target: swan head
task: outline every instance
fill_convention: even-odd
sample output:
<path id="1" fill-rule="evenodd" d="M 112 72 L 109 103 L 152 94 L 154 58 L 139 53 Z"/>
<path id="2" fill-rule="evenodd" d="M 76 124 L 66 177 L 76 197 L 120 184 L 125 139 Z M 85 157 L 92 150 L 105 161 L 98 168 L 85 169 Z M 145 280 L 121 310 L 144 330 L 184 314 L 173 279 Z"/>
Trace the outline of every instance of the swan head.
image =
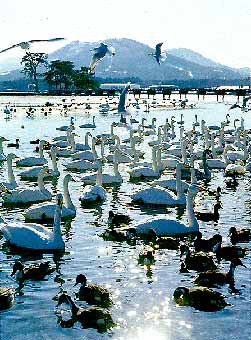
<path id="1" fill-rule="evenodd" d="M 188 191 L 188 193 L 192 194 L 192 196 L 195 196 L 198 192 L 199 190 L 197 185 L 190 185 Z"/>
<path id="2" fill-rule="evenodd" d="M 40 144 L 39 142 L 40 146 L 44 147 L 43 146 L 45 145 L 46 141 L 44 140 L 40 140 Z"/>
<path id="3" fill-rule="evenodd" d="M 9 153 L 7 156 L 7 159 L 12 160 L 19 158 L 18 156 L 13 153 Z"/>
<path id="4" fill-rule="evenodd" d="M 76 180 L 71 176 L 73 175 L 68 174 L 66 176 L 65 174 L 64 181 L 68 182 L 71 181 L 75 182 Z"/>
<path id="5" fill-rule="evenodd" d="M 63 195 L 61 194 L 57 194 L 56 198 L 57 206 L 59 206 L 61 209 L 63 205 Z"/>
<path id="6" fill-rule="evenodd" d="M 87 280 L 86 276 L 83 274 L 79 274 L 78 276 L 77 274 L 76 280 L 74 286 L 74 287 L 79 284 L 83 285 L 81 286 L 86 286 Z"/>

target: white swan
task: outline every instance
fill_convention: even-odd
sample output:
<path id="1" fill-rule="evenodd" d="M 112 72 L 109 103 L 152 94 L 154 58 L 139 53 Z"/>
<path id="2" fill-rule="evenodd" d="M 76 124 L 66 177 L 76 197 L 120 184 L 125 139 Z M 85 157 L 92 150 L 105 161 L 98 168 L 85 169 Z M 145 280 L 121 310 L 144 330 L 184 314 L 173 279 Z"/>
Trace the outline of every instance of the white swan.
<path id="1" fill-rule="evenodd" d="M 189 187 L 187 198 L 187 205 L 188 225 L 172 219 L 160 218 L 152 218 L 148 220 L 141 222 L 136 223 L 133 227 L 135 228 L 137 234 L 147 234 L 150 229 L 154 229 L 158 236 L 162 236 L 181 235 L 199 231 L 199 225 L 195 216 L 193 206 L 193 199 L 198 191 L 198 187 L 193 185 Z"/>
<path id="2" fill-rule="evenodd" d="M 14 222 L 7 224 L 4 223 L 0 224 L 0 229 L 2 233 L 5 238 L 9 243 L 18 247 L 27 248 L 27 249 L 51 251 L 56 250 L 63 250 L 65 247 L 61 232 L 61 217 L 62 199 L 62 195 L 58 193 L 57 198 L 57 206 L 54 217 L 53 232 L 43 225 L 28 223 Z"/>
<path id="3" fill-rule="evenodd" d="M 130 178 L 133 179 L 142 179 L 150 177 L 155 178 L 160 176 L 160 173 L 157 166 L 157 161 L 156 156 L 157 148 L 155 145 L 152 149 L 152 166 L 141 166 L 135 167 L 129 171 Z"/>
<path id="4" fill-rule="evenodd" d="M 98 169 L 96 177 L 96 183 L 94 186 L 90 185 L 85 186 L 84 191 L 79 200 L 80 200 L 82 204 L 90 203 L 100 201 L 104 201 L 106 198 L 107 194 L 105 189 L 103 188 L 102 183 L 102 162 L 100 161 L 98 161 Z"/>
<path id="5" fill-rule="evenodd" d="M 43 147 L 45 143 L 44 139 L 43 141 L 42 139 L 39 144 L 39 157 L 28 157 L 21 159 L 16 162 L 16 166 L 23 167 L 37 166 L 44 165 L 48 162 L 47 161 L 44 156 L 43 151 Z"/>
<path id="6" fill-rule="evenodd" d="M 123 181 L 121 174 L 119 173 L 118 166 L 118 160 L 117 162 L 118 156 L 118 152 L 119 151 L 115 150 L 114 163 L 113 162 L 114 170 L 114 175 L 105 173 L 102 173 L 102 183 L 105 185 L 118 185 L 122 183 Z M 83 176 L 82 175 L 81 181 L 85 184 L 95 184 L 96 182 L 96 173 L 92 174 L 87 174 Z"/>
<path id="7" fill-rule="evenodd" d="M 96 138 L 94 136 L 92 139 L 92 152 L 88 150 L 80 153 L 74 154 L 72 158 L 74 158 L 75 155 L 80 158 L 72 161 L 64 165 L 68 171 L 81 171 L 93 169 L 98 169 L 97 161 L 96 163 L 92 162 L 91 160 L 96 160 L 97 158 L 97 153 L 95 149 Z M 90 160 L 85 159 L 82 159 L 82 157 L 90 158 L 88 159 Z"/>
<path id="8" fill-rule="evenodd" d="M 89 132 L 90 131 L 86 132 L 85 136 L 85 140 L 84 144 L 81 144 L 82 148 L 81 146 L 81 151 L 87 151 L 91 150 L 91 148 L 89 144 L 89 137 L 92 137 L 91 133 Z M 76 150 L 79 150 L 79 148 L 77 148 L 77 145 L 81 145 L 78 143 L 76 145 Z M 73 154 L 73 159 L 76 159 L 78 158 L 74 158 L 74 156 Z M 78 153 L 75 154 L 78 155 Z"/>
<path id="9" fill-rule="evenodd" d="M 3 148 L 2 143 L 6 141 L 7 141 L 9 140 L 4 137 L 0 137 L 0 162 L 3 161 L 7 160 L 6 159 L 6 157 L 3 152 Z"/>
<path id="10" fill-rule="evenodd" d="M 38 176 L 38 189 L 24 188 L 23 187 L 15 189 L 9 193 L 3 193 L 2 196 L 3 200 L 5 204 L 27 204 L 37 202 L 42 202 L 47 200 L 51 200 L 52 196 L 50 192 L 45 188 L 43 179 L 46 174 L 47 174 L 49 170 L 48 168 L 43 168 L 40 172 Z"/>
<path id="11" fill-rule="evenodd" d="M 53 219 L 54 217 L 55 212 L 56 208 L 56 204 L 49 202 L 51 203 L 42 203 L 35 205 L 31 207 L 25 211 L 24 216 L 26 220 L 46 220 Z M 73 203 L 72 202 L 69 191 L 69 182 L 71 181 L 75 181 L 70 174 L 68 174 L 64 177 L 63 184 L 63 198 L 64 204 L 62 207 L 61 217 L 64 218 L 71 218 L 75 217 L 76 213 L 76 209 Z"/>
<path id="12" fill-rule="evenodd" d="M 3 186 L 9 190 L 11 190 L 15 189 L 18 185 L 15 179 L 15 177 L 13 171 L 12 162 L 17 156 L 15 154 L 11 153 L 7 155 L 7 164 L 8 178 L 8 182 L 2 182 L 1 181 L 0 186 Z M 0 191 L 1 193 L 1 188 Z"/>
<path id="13" fill-rule="evenodd" d="M 52 169 L 49 169 L 49 171 L 47 175 L 45 175 L 44 179 L 47 179 L 53 177 L 57 177 L 61 174 L 60 173 L 58 169 L 56 157 L 57 153 L 57 148 L 53 146 L 52 146 L 50 151 L 50 155 L 52 163 Z M 36 166 L 38 167 L 33 167 L 28 170 L 21 172 L 18 174 L 21 178 L 23 180 L 36 180 L 40 171 L 45 167 L 41 166 Z"/>
<path id="14" fill-rule="evenodd" d="M 92 117 L 93 121 L 92 123 L 88 123 L 78 126 L 81 128 L 96 128 L 95 120 L 95 116 Z"/>
<path id="15" fill-rule="evenodd" d="M 188 185 L 185 181 L 181 180 L 181 167 L 183 167 L 183 165 L 177 165 L 180 163 L 177 163 L 176 168 L 176 178 L 166 178 L 168 179 L 162 178 L 163 179 L 155 180 L 153 183 L 153 185 L 157 185 L 175 192 L 177 191 L 177 171 L 178 173 L 178 177 L 180 181 L 181 185 L 181 190 L 183 191 L 187 191 L 189 187 L 189 183 Z M 179 177 L 180 175 L 180 179 Z M 191 170 L 192 172 L 192 169 Z"/>
<path id="16" fill-rule="evenodd" d="M 57 129 L 55 130 L 62 131 L 67 131 L 69 129 L 73 130 L 75 129 L 74 122 L 74 117 L 71 117 L 70 120 L 70 125 L 63 126 L 55 128 Z"/>
<path id="17" fill-rule="evenodd" d="M 90 150 L 86 150 L 81 152 L 78 152 L 73 155 L 72 154 L 72 159 L 75 160 L 79 160 L 81 159 L 91 161 L 95 161 L 97 158 L 97 153 L 95 147 L 96 143 L 96 139 L 94 136 L 92 139 L 92 143 L 91 152 Z"/>
<path id="18" fill-rule="evenodd" d="M 171 193 L 162 187 L 157 186 L 144 189 L 131 196 L 132 200 L 136 202 L 145 203 L 143 204 L 162 205 L 172 206 L 179 205 L 184 205 L 186 202 L 186 200 L 181 180 L 181 172 L 182 164 L 177 164 L 176 171 L 176 187 L 177 197 L 176 197 Z"/>

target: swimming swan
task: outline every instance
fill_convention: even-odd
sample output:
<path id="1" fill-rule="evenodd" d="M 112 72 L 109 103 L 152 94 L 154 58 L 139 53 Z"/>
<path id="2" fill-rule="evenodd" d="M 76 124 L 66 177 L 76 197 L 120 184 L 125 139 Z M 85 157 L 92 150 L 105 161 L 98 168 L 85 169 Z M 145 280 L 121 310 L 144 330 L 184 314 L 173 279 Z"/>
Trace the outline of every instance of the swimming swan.
<path id="1" fill-rule="evenodd" d="M 51 149 L 50 154 L 52 165 L 52 169 L 49 169 L 49 171 L 47 175 L 45 175 L 44 179 L 47 179 L 53 177 L 58 177 L 60 174 L 59 170 L 58 170 L 56 157 L 57 153 L 57 148 L 54 146 L 52 146 Z M 36 180 L 40 171 L 43 169 L 43 166 L 35 166 L 37 167 L 33 167 L 28 170 L 23 171 L 18 174 L 21 178 L 23 180 Z"/>
<path id="2" fill-rule="evenodd" d="M 0 186 L 3 186 L 9 190 L 11 190 L 15 189 L 18 185 L 15 179 L 15 177 L 13 171 L 12 162 L 17 156 L 15 154 L 11 153 L 7 155 L 7 162 L 8 178 L 8 182 L 0 182 Z M 0 191 L 1 193 L 1 188 Z"/>
<path id="3" fill-rule="evenodd" d="M 102 185 L 102 162 L 100 161 L 98 161 L 98 169 L 96 177 L 96 183 L 94 186 L 90 185 L 85 186 L 84 191 L 79 200 L 80 200 L 82 204 L 94 202 L 99 201 L 104 201 L 106 198 L 107 194 L 105 190 Z"/>
<path id="4" fill-rule="evenodd" d="M 52 196 L 50 192 L 45 188 L 44 183 L 44 176 L 48 173 L 49 169 L 47 168 L 43 168 L 40 172 L 38 176 L 38 188 L 36 189 L 22 187 L 15 189 L 9 193 L 3 193 L 2 196 L 5 205 L 6 204 L 27 204 L 37 202 L 42 202 L 47 200 L 51 200 Z"/>
<path id="5" fill-rule="evenodd" d="M 44 156 L 43 151 L 43 147 L 45 143 L 45 141 L 43 140 L 41 140 L 39 146 L 39 157 L 28 157 L 21 159 L 16 162 L 16 166 L 23 167 L 38 166 L 43 165 L 47 163 L 47 161 Z"/>
<path id="6" fill-rule="evenodd" d="M 177 197 L 176 197 L 171 193 L 164 188 L 158 186 L 145 189 L 142 190 L 135 194 L 131 196 L 133 201 L 142 203 L 147 204 L 166 205 L 170 206 L 179 205 L 183 205 L 186 203 L 186 199 L 182 185 L 181 178 L 181 171 L 182 165 L 183 164 L 179 163 L 176 168 L 176 185 Z"/>
<path id="7" fill-rule="evenodd" d="M 137 234 L 147 234 L 150 229 L 154 229 L 158 237 L 159 236 L 167 236 L 172 235 L 187 234 L 193 232 L 199 231 L 199 226 L 193 210 L 193 199 L 198 192 L 198 188 L 192 184 L 189 188 L 187 196 L 187 207 L 188 221 L 188 225 L 175 220 L 162 218 L 154 218 L 147 220 L 144 222 L 140 222 L 134 225 Z"/>
<path id="8" fill-rule="evenodd" d="M 105 185 L 118 185 L 122 183 L 123 181 L 121 174 L 119 173 L 118 166 L 118 160 L 117 162 L 118 156 L 118 152 L 119 151 L 115 150 L 114 163 L 113 162 L 114 168 L 114 174 L 112 175 L 113 174 L 102 173 L 102 183 Z M 83 176 L 82 177 L 81 179 L 84 184 L 95 184 L 96 182 L 96 173 L 92 174 L 87 174 Z"/>
<path id="9" fill-rule="evenodd" d="M 25 220 L 49 220 L 54 218 L 55 211 L 57 206 L 56 204 L 49 202 L 51 203 L 41 203 L 31 207 L 25 211 L 24 216 L 25 216 Z M 64 218 L 71 218 L 75 217 L 76 213 L 76 209 L 73 203 L 72 202 L 69 191 L 69 182 L 71 181 L 75 181 L 70 174 L 66 174 L 64 178 L 63 183 L 63 192 L 64 204 L 62 207 L 61 217 Z"/>
<path id="10" fill-rule="evenodd" d="M 44 250 L 48 251 L 57 250 L 63 250 L 65 246 L 64 242 L 62 238 L 61 229 L 61 213 L 63 198 L 61 194 L 57 194 L 57 206 L 54 217 L 53 232 L 43 225 L 28 223 L 14 222 L 7 224 L 4 223 L 0 224 L 0 229 L 4 236 L 7 241 L 11 244 L 19 247 L 36 250 Z"/>

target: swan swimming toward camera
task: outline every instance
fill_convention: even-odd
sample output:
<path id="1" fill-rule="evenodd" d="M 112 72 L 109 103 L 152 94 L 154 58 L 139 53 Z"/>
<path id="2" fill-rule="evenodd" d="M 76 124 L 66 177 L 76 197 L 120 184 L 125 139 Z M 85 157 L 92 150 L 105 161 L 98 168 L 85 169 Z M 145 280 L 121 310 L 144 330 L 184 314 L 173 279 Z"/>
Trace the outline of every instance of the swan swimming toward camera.
<path id="1" fill-rule="evenodd" d="M 118 169 L 118 150 L 115 150 L 114 157 L 114 161 L 113 165 L 114 167 L 114 174 L 106 173 L 102 173 L 102 183 L 105 185 L 118 185 L 122 183 L 123 181 L 122 177 Z M 81 181 L 85 184 L 95 184 L 96 182 L 96 173 L 92 174 L 87 174 L 83 176 L 82 175 Z"/>
<path id="2" fill-rule="evenodd" d="M 154 218 L 141 222 L 136 223 L 133 227 L 135 228 L 137 234 L 147 234 L 150 229 L 154 229 L 158 237 L 159 236 L 168 236 L 173 235 L 186 234 L 199 231 L 199 225 L 195 216 L 193 206 L 193 200 L 198 191 L 197 186 L 191 185 L 189 188 L 187 196 L 187 204 L 188 224 L 184 224 L 178 221 L 172 219 L 160 218 Z"/>
<path id="3" fill-rule="evenodd" d="M 96 177 L 96 183 L 94 186 L 88 185 L 84 188 L 84 191 L 80 198 L 80 201 L 83 203 L 90 203 L 98 201 L 104 201 L 106 198 L 107 194 L 105 190 L 102 185 L 102 162 L 100 161 L 98 161 L 98 169 Z"/>
<path id="4" fill-rule="evenodd" d="M 7 223 L 0 223 L 0 229 L 3 235 L 8 242 L 13 245 L 18 247 L 30 249 L 35 250 L 43 250 L 48 251 L 59 250 L 63 250 L 65 247 L 61 232 L 61 213 L 63 198 L 61 194 L 57 194 L 57 207 L 55 211 L 53 227 L 53 231 L 49 230 L 48 227 L 39 224 L 15 222 Z"/>
<path id="5" fill-rule="evenodd" d="M 26 210 L 24 214 L 26 220 L 49 220 L 54 218 L 55 211 L 57 206 L 56 204 L 49 202 L 51 203 L 41 203 L 37 205 L 35 205 Z M 73 203 L 72 202 L 69 191 L 69 182 L 71 181 L 75 181 L 70 174 L 68 174 L 64 177 L 63 184 L 63 191 L 64 205 L 62 206 L 61 217 L 64 218 L 71 218 L 75 217 L 76 213 L 76 209 Z"/>
<path id="6" fill-rule="evenodd" d="M 7 160 L 8 182 L 0 182 L 0 186 L 2 187 L 2 186 L 6 188 L 7 190 L 11 190 L 15 189 L 18 185 L 15 179 L 14 173 L 13 172 L 12 161 L 17 157 L 15 154 L 11 153 L 7 155 Z M 0 187 L 0 193 L 2 190 Z"/>
<path id="7" fill-rule="evenodd" d="M 41 202 L 49 200 L 51 200 L 52 196 L 50 192 L 45 188 L 44 183 L 44 176 L 48 173 L 49 169 L 45 168 L 40 171 L 40 172 L 38 176 L 38 188 L 33 189 L 31 188 L 26 187 L 22 187 L 15 189 L 9 193 L 7 192 L 3 193 L 2 196 L 5 205 L 6 204 L 14 204 L 12 205 L 19 204 L 27 204 L 37 202 Z"/>

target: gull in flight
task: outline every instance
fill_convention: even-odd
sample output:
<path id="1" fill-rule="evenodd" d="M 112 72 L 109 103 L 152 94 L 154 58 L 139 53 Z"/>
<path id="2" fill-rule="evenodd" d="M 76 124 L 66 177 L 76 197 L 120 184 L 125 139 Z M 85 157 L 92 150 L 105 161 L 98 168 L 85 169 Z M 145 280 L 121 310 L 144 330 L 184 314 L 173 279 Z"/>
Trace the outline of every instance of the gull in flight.
<path id="1" fill-rule="evenodd" d="M 93 72 L 98 63 L 108 54 L 111 56 L 114 56 L 115 54 L 115 49 L 112 47 L 108 48 L 108 45 L 104 44 L 105 43 L 100 43 L 100 46 L 92 50 L 96 52 L 93 55 L 91 62 L 89 66 L 89 71 L 88 69 L 89 74 L 93 74 Z"/>
<path id="2" fill-rule="evenodd" d="M 166 56 L 165 57 L 165 53 L 164 55 L 161 50 L 163 43 L 158 43 L 157 45 L 156 43 L 155 49 L 155 53 L 149 53 L 149 55 L 154 57 L 159 65 L 160 65 L 161 60 L 164 60 Z"/>
<path id="3" fill-rule="evenodd" d="M 53 38 L 51 39 L 39 39 L 33 40 L 22 42 L 12 45 L 12 46 L 0 51 L 0 53 L 2 53 L 9 50 L 17 47 L 21 47 L 23 49 L 28 50 L 30 48 L 31 44 L 38 42 L 53 42 L 63 40 L 66 38 Z"/>

